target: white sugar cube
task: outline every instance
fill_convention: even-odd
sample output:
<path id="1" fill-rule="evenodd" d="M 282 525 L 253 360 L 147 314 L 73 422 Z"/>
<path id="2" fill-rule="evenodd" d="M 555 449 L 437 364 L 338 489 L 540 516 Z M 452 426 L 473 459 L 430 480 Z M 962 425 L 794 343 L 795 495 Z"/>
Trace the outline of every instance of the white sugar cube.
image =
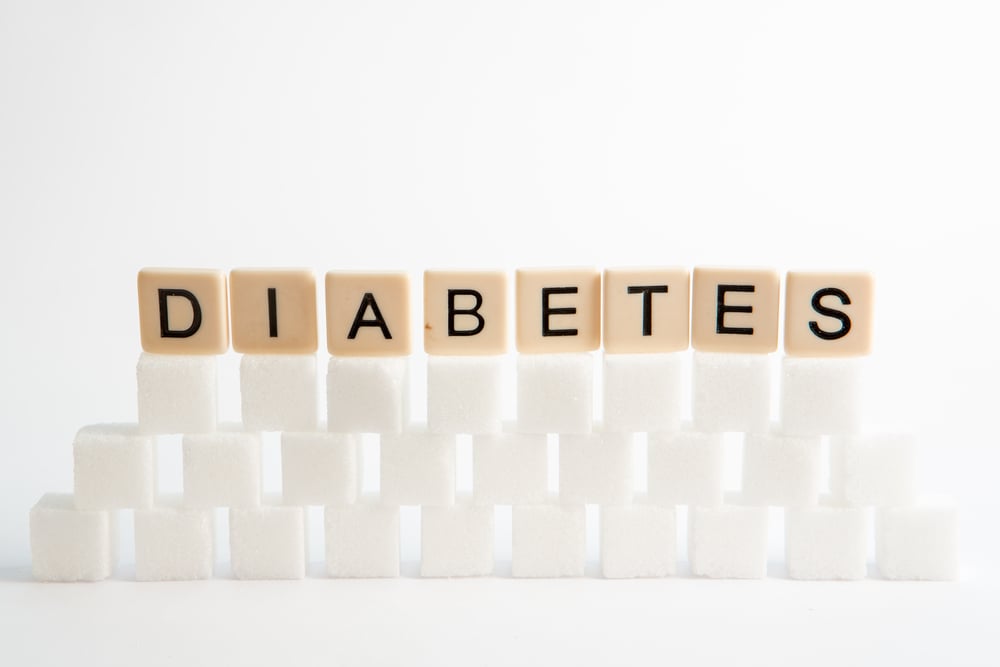
<path id="1" fill-rule="evenodd" d="M 544 503 L 548 497 L 548 470 L 547 437 L 543 434 L 520 434 L 506 431 L 500 434 L 475 436 L 473 440 L 473 482 L 474 502 L 479 505 L 531 505 Z"/>
<path id="2" fill-rule="evenodd" d="M 694 425 L 697 430 L 708 432 L 767 432 L 770 422 L 771 380 L 771 356 L 764 354 L 742 354 L 695 352 L 693 356 L 692 389 L 692 409 Z"/>
<path id="3" fill-rule="evenodd" d="M 822 453 L 821 442 L 818 437 L 796 437 L 773 434 L 748 434 L 744 440 L 742 500 L 747 504 L 795 507 L 815 505 L 818 501 L 822 483 Z"/>
<path id="4" fill-rule="evenodd" d="M 233 576 L 238 579 L 302 579 L 305 575 L 306 553 L 305 519 L 302 507 L 269 505 L 242 509 L 234 508 L 229 511 L 230 551 Z"/>
<path id="5" fill-rule="evenodd" d="M 318 432 L 286 433 L 281 434 L 281 462 L 283 502 L 290 505 L 343 505 L 353 503 L 356 499 L 358 491 L 359 469 L 358 444 L 356 436 L 349 434 Z"/>
<path id="6" fill-rule="evenodd" d="M 821 580 L 848 580 L 863 579 L 866 575 L 868 540 L 867 521 L 863 510 L 856 508 L 819 506 L 807 508 L 790 508 L 785 511 L 785 553 L 788 575 L 794 579 Z"/>
<path id="7" fill-rule="evenodd" d="M 409 357 L 333 357 L 329 362 L 327 379 L 328 429 L 334 432 L 400 433 L 408 420 L 409 376 Z"/>
<path id="8" fill-rule="evenodd" d="M 683 355 L 679 353 L 665 354 L 608 354 L 603 357 L 603 412 L 604 430 L 612 432 L 641 432 L 677 430 L 680 426 L 683 391 Z"/>
<path id="9" fill-rule="evenodd" d="M 762 578 L 766 576 L 768 544 L 768 510 L 763 507 L 726 505 L 716 508 L 693 507 L 690 511 L 688 547 L 691 570 L 694 575 L 715 578 Z"/>
<path id="10" fill-rule="evenodd" d="M 261 492 L 261 442 L 259 434 L 227 430 L 211 434 L 185 435 L 182 442 L 184 499 L 185 506 L 196 508 L 229 507 L 252 507 L 260 504 Z"/>
<path id="11" fill-rule="evenodd" d="M 721 434 L 696 432 L 687 428 L 676 433 L 649 433 L 648 440 L 647 490 L 650 502 L 659 505 L 693 505 L 709 507 L 723 504 L 724 442 Z"/>
<path id="12" fill-rule="evenodd" d="M 383 435 L 381 439 L 380 480 L 381 503 L 389 505 L 436 505 L 445 506 L 453 504 L 455 492 L 455 465 L 456 457 L 455 436 L 435 434 L 419 431 L 413 431 L 396 435 Z"/>
<path id="13" fill-rule="evenodd" d="M 427 423 L 429 431 L 437 433 L 469 433 L 473 434 L 496 433 L 501 430 L 503 401 L 502 366 L 503 357 L 493 356 L 432 356 L 427 361 Z"/>
<path id="14" fill-rule="evenodd" d="M 37 581 L 66 582 L 103 580 L 111 575 L 117 559 L 116 525 L 112 514 L 102 510 L 77 510 L 72 496 L 68 494 L 45 494 L 31 510 L 29 517 L 31 555 L 33 576 Z"/>
<path id="15" fill-rule="evenodd" d="M 240 382 L 242 419 L 245 429 L 259 431 L 307 431 L 316 429 L 318 408 L 317 383 L 317 357 L 313 354 L 257 355 L 247 354 L 242 357 L 240 365 Z"/>
<path id="16" fill-rule="evenodd" d="M 586 522 L 585 511 L 582 505 L 571 506 L 549 504 L 545 505 L 514 507 L 512 513 L 512 576 L 517 577 L 578 577 L 584 574 L 586 558 Z"/>
<path id="17" fill-rule="evenodd" d="M 849 505 L 858 506 L 893 507 L 913 504 L 915 494 L 915 472 L 916 464 L 915 443 L 912 435 L 884 433 L 832 438 L 830 442 L 830 489 L 833 497 Z"/>
<path id="18" fill-rule="evenodd" d="M 212 578 L 214 566 L 214 526 L 212 510 L 194 509 L 182 507 L 179 498 L 165 498 L 159 500 L 154 508 L 135 511 L 135 576 L 138 581 L 197 580 Z"/>
<path id="19" fill-rule="evenodd" d="M 568 505 L 590 503 L 614 505 L 630 504 L 633 493 L 633 477 L 634 463 L 632 434 L 598 432 L 585 435 L 559 435 L 559 497 L 561 502 Z"/>
<path id="20" fill-rule="evenodd" d="M 492 507 L 474 506 L 466 503 L 450 507 L 422 507 L 421 512 L 421 577 L 450 577 L 487 576 L 494 572 L 494 511 Z"/>
<path id="21" fill-rule="evenodd" d="M 642 503 L 625 507 L 605 506 L 601 508 L 600 521 L 600 556 L 603 575 L 607 578 L 663 577 L 675 574 L 677 558 L 676 511 L 674 507 L 659 507 Z"/>
<path id="22" fill-rule="evenodd" d="M 398 507 L 376 504 L 367 499 L 356 504 L 343 507 L 326 507 L 325 512 L 326 552 L 327 573 L 333 577 L 367 578 L 399 576 L 400 556 L 400 524 Z"/>
<path id="23" fill-rule="evenodd" d="M 839 435 L 856 433 L 861 428 L 862 414 L 862 358 L 813 358 L 783 357 L 782 362 L 780 396 L 780 408 L 782 431 L 790 435 Z"/>
<path id="24" fill-rule="evenodd" d="M 215 431 L 217 421 L 217 357 L 213 355 L 169 355 L 142 353 L 137 365 L 138 407 L 138 422 L 141 432 L 149 434 L 188 433 L 203 433 Z"/>
<path id="25" fill-rule="evenodd" d="M 876 558 L 880 574 L 887 579 L 930 580 L 954 580 L 958 578 L 958 512 L 954 504 L 939 501 L 932 504 L 907 507 L 881 509 L 876 512 Z"/>
<path id="26" fill-rule="evenodd" d="M 586 353 L 565 353 L 561 354 L 522 354 L 518 356 L 517 398 L 518 430 L 528 433 L 588 433 L 592 430 L 593 412 L 593 357 Z"/>
<path id="27" fill-rule="evenodd" d="M 76 435 L 73 445 L 74 467 L 74 500 L 80 509 L 105 509 L 146 508 L 152 505 L 156 487 L 156 470 L 153 437 L 142 435 L 135 424 L 102 424 L 83 427 Z"/>

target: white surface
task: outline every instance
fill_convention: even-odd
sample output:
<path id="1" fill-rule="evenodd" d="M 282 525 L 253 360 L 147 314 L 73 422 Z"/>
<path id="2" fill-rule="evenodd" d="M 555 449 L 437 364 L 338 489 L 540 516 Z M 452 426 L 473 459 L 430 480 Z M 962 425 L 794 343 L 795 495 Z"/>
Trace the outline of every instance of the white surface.
<path id="1" fill-rule="evenodd" d="M 436 433 L 465 433 L 472 434 L 495 433 L 501 430 L 503 419 L 503 392 L 506 387 L 502 381 L 505 358 L 496 356 L 473 357 L 429 356 L 427 360 L 427 429 Z"/>
<path id="2" fill-rule="evenodd" d="M 603 425 L 605 430 L 620 432 L 641 432 L 678 430 L 681 421 L 684 398 L 689 377 L 685 367 L 686 355 L 679 353 L 665 354 L 606 354 L 603 358 Z"/>
<path id="3" fill-rule="evenodd" d="M 864 405 L 863 384 L 866 358 L 845 358 L 825 359 L 785 357 L 781 360 L 779 421 L 783 432 L 789 435 L 844 435 L 857 433 L 864 422 L 862 414 Z"/>
<path id="4" fill-rule="evenodd" d="M 513 0 L 500 4 L 431 0 L 419 3 L 163 3 L 111 0 L 90 4 L 5 0 L 0 5 L 0 307 L 0 431 L 4 438 L 0 485 L 0 658 L 6 664 L 163 664 L 389 662 L 445 664 L 551 662 L 582 664 L 683 662 L 821 664 L 998 664 L 994 614 L 999 598 L 1000 535 L 992 527 L 1000 510 L 996 419 L 1000 310 L 991 306 L 1000 174 L 1000 92 L 995 85 L 1000 11 L 992 0 L 923 3 L 895 0 L 708 2 Z M 139 346 L 134 277 L 141 265 L 405 269 L 564 265 L 627 266 L 665 263 L 871 269 L 876 272 L 875 346 L 865 412 L 881 424 L 918 433 L 920 491 L 955 494 L 961 508 L 960 583 L 649 580 L 642 581 L 566 580 L 211 582 L 64 586 L 27 584 L 28 509 L 43 492 L 72 488 L 71 441 L 80 424 L 136 420 L 134 373 Z M 220 359 L 220 415 L 239 418 L 237 355 Z"/>
<path id="5" fill-rule="evenodd" d="M 693 356 L 692 385 L 692 415 L 695 428 L 700 431 L 713 432 L 735 431 L 742 432 L 764 432 L 768 430 L 770 421 L 772 384 L 772 365 L 776 355 L 752 354 L 730 354 L 695 352 Z"/>
<path id="6" fill-rule="evenodd" d="M 362 357 L 331 357 L 328 365 L 327 384 L 327 410 L 328 430 L 335 432 L 353 432 L 398 433 L 406 426 L 409 414 L 408 389 L 408 370 L 411 362 L 409 357 L 366 358 Z"/>
<path id="7" fill-rule="evenodd" d="M 153 437 L 139 434 L 136 424 L 104 424 L 84 427 L 76 435 L 73 445 L 73 467 L 74 475 L 73 500 L 78 508 L 102 510 L 129 508 L 147 508 L 152 506 L 156 489 L 156 473 Z"/>
<path id="8" fill-rule="evenodd" d="M 517 354 L 517 414 L 518 430 L 527 433 L 567 433 L 584 434 L 590 432 L 593 424 L 594 406 L 594 356 L 589 353 L 563 353 L 559 354 Z"/>
<path id="9" fill-rule="evenodd" d="M 137 398 L 137 417 L 140 429 L 147 434 L 194 433 L 212 432 L 216 427 L 218 411 L 217 380 L 218 355 L 162 355 L 142 352 L 136 366 Z"/>
<path id="10" fill-rule="evenodd" d="M 745 504 L 796 507 L 816 505 L 822 488 L 822 450 L 820 437 L 795 437 L 770 433 L 772 434 L 747 434 L 744 439 L 743 452 L 742 500 Z"/>
<path id="11" fill-rule="evenodd" d="M 400 571 L 400 511 L 398 507 L 381 505 L 368 500 L 346 507 L 327 507 L 324 512 L 325 534 L 326 573 L 334 577 L 397 577 Z"/>
<path id="12" fill-rule="evenodd" d="M 358 436 L 348 434 L 314 432 L 310 433 L 281 433 L 281 451 L 282 499 L 285 504 L 296 505 L 345 505 L 357 500 L 359 480 L 359 455 Z"/>
<path id="13" fill-rule="evenodd" d="M 240 363 L 240 386 L 242 423 L 247 430 L 266 431 L 303 431 L 314 430 L 318 424 L 317 371 L 317 358 L 316 354 L 256 355 L 242 355 Z"/>

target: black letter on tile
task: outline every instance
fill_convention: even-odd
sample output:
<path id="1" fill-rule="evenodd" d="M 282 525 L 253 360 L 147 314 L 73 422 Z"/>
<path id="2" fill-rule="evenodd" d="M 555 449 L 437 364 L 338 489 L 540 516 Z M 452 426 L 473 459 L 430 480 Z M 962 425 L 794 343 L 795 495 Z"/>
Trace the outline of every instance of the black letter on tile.
<path id="1" fill-rule="evenodd" d="M 482 304 L 482 294 L 476 290 L 468 289 L 448 289 L 448 336 L 472 336 L 480 333 L 483 329 L 485 325 L 485 320 L 478 312 Z M 464 329 L 460 330 L 455 328 L 455 315 L 470 315 L 476 319 L 478 323 L 474 329 Z M 472 308 L 464 309 L 455 309 L 455 300 L 456 296 L 472 296 L 475 300 L 475 304 Z"/>
<path id="2" fill-rule="evenodd" d="M 725 296 L 727 292 L 736 292 L 751 293 L 755 292 L 755 286 L 751 285 L 718 285 L 717 292 L 717 319 L 716 334 L 728 334 L 751 335 L 755 332 L 752 327 L 727 327 L 724 322 L 726 313 L 732 312 L 739 313 L 752 313 L 753 309 L 752 306 L 731 306 L 725 304 Z"/>
<path id="3" fill-rule="evenodd" d="M 202 321 L 202 313 L 199 302 L 192 292 L 184 289 L 162 289 L 158 289 L 159 306 L 160 334 L 162 338 L 186 338 L 195 334 L 200 328 Z M 169 328 L 168 303 L 168 297 L 181 297 L 186 299 L 191 303 L 193 317 L 191 325 L 185 330 L 173 330 Z"/>
<path id="4" fill-rule="evenodd" d="M 822 331 L 816 321 L 809 321 L 809 327 L 813 334 L 824 340 L 835 340 L 846 336 L 851 328 L 851 321 L 848 315 L 844 312 L 823 306 L 820 301 L 826 296 L 834 296 L 840 299 L 841 303 L 845 305 L 851 304 L 849 296 L 841 289 L 830 287 L 821 289 L 814 293 L 811 302 L 813 309 L 821 315 L 839 320 L 842 328 L 833 332 Z"/>
<path id="5" fill-rule="evenodd" d="M 352 325 L 348 335 L 348 339 L 354 340 L 358 333 L 359 328 L 365 326 L 379 327 L 385 339 L 393 339 L 372 293 L 366 292 L 363 296 L 361 304 Z M 374 319 L 364 320 L 364 315 L 369 308 L 371 308 Z"/>
<path id="6" fill-rule="evenodd" d="M 276 288 L 267 288 L 268 310 L 269 332 L 269 337 L 274 338 L 278 336 L 278 325 L 276 307 Z"/>
<path id="7" fill-rule="evenodd" d="M 548 287 L 542 288 L 542 333 L 543 337 L 556 336 L 574 336 L 578 335 L 578 329 L 551 329 L 549 325 L 549 317 L 552 315 L 570 315 L 576 313 L 576 307 L 550 308 L 549 303 L 549 297 L 553 294 L 575 294 L 579 291 L 577 287 L 573 286 L 571 287 Z"/>
<path id="8" fill-rule="evenodd" d="M 652 336 L 652 321 L 651 317 L 652 303 L 652 295 L 655 293 L 668 293 L 668 285 L 658 285 L 654 286 L 631 286 L 627 287 L 628 294 L 643 294 L 642 311 L 642 336 Z"/>

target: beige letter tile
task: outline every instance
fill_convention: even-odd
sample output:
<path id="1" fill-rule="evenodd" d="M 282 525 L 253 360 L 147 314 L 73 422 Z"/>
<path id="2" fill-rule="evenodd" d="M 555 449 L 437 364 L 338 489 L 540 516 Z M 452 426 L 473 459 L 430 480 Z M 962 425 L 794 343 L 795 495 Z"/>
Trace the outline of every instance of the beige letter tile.
<path id="1" fill-rule="evenodd" d="M 507 276 L 503 271 L 425 271 L 424 276 L 424 349 L 428 354 L 445 355 L 496 355 L 505 353 L 507 349 Z"/>
<path id="2" fill-rule="evenodd" d="M 740 353 L 770 353 L 777 349 L 778 334 L 780 281 L 777 272 L 768 269 L 695 268 L 693 280 L 691 331 L 692 345 L 697 350 L 707 352 Z"/>
<path id="3" fill-rule="evenodd" d="M 859 272 L 788 272 L 786 280 L 786 292 L 784 346 L 787 355 L 807 357 L 838 357 L 861 356 L 869 354 L 872 342 L 874 281 L 870 273 Z"/>
<path id="4" fill-rule="evenodd" d="M 224 354 L 229 346 L 228 307 L 226 274 L 222 271 L 210 269 L 145 268 L 139 271 L 137 281 L 141 341 L 143 350 L 150 353 L 186 355 L 211 354 Z"/>
<path id="5" fill-rule="evenodd" d="M 690 277 L 687 268 L 624 268 L 604 270 L 604 347 L 606 353 L 662 353 L 686 350 L 689 344 Z"/>
<path id="6" fill-rule="evenodd" d="M 233 269 L 230 274 L 230 304 L 233 348 L 236 352 L 251 354 L 313 354 L 317 348 L 316 280 L 312 271 L 307 269 Z"/>
<path id="7" fill-rule="evenodd" d="M 600 346 L 601 330 L 601 274 L 596 269 L 583 268 L 579 269 L 520 269 L 516 271 L 517 346 L 518 352 L 533 354 L 583 352 L 595 350 Z"/>
<path id="8" fill-rule="evenodd" d="M 410 315 L 408 274 L 400 272 L 372 273 L 330 272 L 326 274 L 326 305 L 328 352 L 336 356 L 397 356 L 410 354 Z"/>

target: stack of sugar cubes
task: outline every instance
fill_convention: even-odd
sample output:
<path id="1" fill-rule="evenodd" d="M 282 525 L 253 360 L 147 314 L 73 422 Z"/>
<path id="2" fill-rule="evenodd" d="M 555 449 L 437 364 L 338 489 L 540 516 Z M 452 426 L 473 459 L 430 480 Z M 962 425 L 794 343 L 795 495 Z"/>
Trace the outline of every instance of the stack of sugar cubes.
<path id="1" fill-rule="evenodd" d="M 134 509 L 136 580 L 208 579 L 215 573 L 215 511 L 228 509 L 231 575 L 241 579 L 295 579 L 305 577 L 308 551 L 306 507 L 324 507 L 326 571 L 330 577 L 394 577 L 400 573 L 400 507 L 420 506 L 420 574 L 429 577 L 493 576 L 496 506 L 512 506 L 511 570 L 514 577 L 583 576 L 587 559 L 586 506 L 599 506 L 600 564 L 605 578 L 672 576 L 678 572 L 678 511 L 687 511 L 688 559 L 692 575 L 722 578 L 761 578 L 767 573 L 769 507 L 784 508 L 786 571 L 798 579 L 856 579 L 866 577 L 870 513 L 874 510 L 877 570 L 887 579 L 954 579 L 957 575 L 956 508 L 915 501 L 913 439 L 905 434 L 863 432 L 861 413 L 861 365 L 872 340 L 872 279 L 867 273 L 787 273 L 779 419 L 770 421 L 773 352 L 778 349 L 780 277 L 772 270 L 695 268 L 649 268 L 604 270 L 576 269 L 518 269 L 515 284 L 517 419 L 505 421 L 503 379 L 508 355 L 508 277 L 503 271 L 427 271 L 424 275 L 424 347 L 427 354 L 427 423 L 410 423 L 410 281 L 405 273 L 329 272 L 325 284 L 327 348 L 326 423 L 318 415 L 316 279 L 309 269 L 257 269 L 217 270 L 144 269 L 137 280 L 143 353 L 138 363 L 138 423 L 87 426 L 75 436 L 73 495 L 47 494 L 30 512 L 33 575 L 43 581 L 95 581 L 111 576 L 117 560 L 117 510 Z M 242 424 L 217 423 L 217 361 L 231 344 L 240 362 Z M 183 495 L 169 498 L 157 492 L 156 448 L 167 434 L 182 434 Z M 282 493 L 277 498 L 262 494 L 262 432 L 280 432 Z M 361 494 L 361 434 L 377 434 L 380 480 L 377 494 Z M 472 439 L 472 494 L 456 495 L 456 440 L 460 436 Z M 739 437 L 742 449 L 742 489 L 727 495 L 723 482 L 730 442 Z M 595 353 L 603 339 L 602 422 L 594 420 Z M 646 491 L 636 494 L 635 453 L 646 442 Z M 549 489 L 549 444 L 558 451 L 558 492 Z M 823 480 L 823 453 L 829 456 L 829 480 Z"/>

